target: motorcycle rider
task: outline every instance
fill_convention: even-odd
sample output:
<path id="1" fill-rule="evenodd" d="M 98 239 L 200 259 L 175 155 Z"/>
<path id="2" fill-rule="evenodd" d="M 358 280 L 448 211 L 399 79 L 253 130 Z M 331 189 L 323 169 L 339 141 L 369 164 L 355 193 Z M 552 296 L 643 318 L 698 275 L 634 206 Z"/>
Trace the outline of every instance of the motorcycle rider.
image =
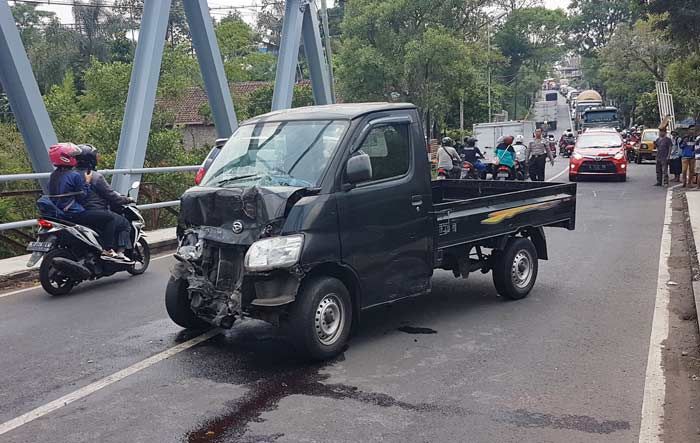
<path id="1" fill-rule="evenodd" d="M 438 159 L 437 168 L 446 170 L 450 179 L 459 179 L 461 175 L 461 158 L 458 152 L 453 147 L 454 141 L 449 137 L 444 137 L 441 141 L 441 145 L 438 149 L 437 155 Z"/>
<path id="2" fill-rule="evenodd" d="M 93 176 L 91 171 L 81 172 L 75 169 L 77 162 L 76 158 L 82 151 L 74 143 L 59 143 L 50 147 L 49 152 L 50 161 L 56 168 L 51 174 L 49 180 L 49 198 L 58 209 L 63 213 L 62 217 L 71 222 L 89 227 L 100 234 L 100 242 L 103 248 L 101 255 L 103 259 L 122 263 L 123 259 L 114 251 L 115 245 L 115 220 L 108 211 L 102 210 L 86 209 L 84 205 L 91 190 L 91 184 Z"/>
<path id="3" fill-rule="evenodd" d="M 516 175 L 515 170 L 515 163 L 516 153 L 514 148 L 512 145 L 514 139 L 512 135 L 509 135 L 499 138 L 495 153 L 495 161 L 492 166 L 492 171 L 493 179 L 497 180 L 498 171 L 501 166 L 504 166 L 508 168 L 508 180 L 514 180 Z"/>
<path id="4" fill-rule="evenodd" d="M 91 145 L 87 144 L 82 144 L 77 146 L 81 149 L 81 153 L 76 157 L 77 163 L 76 169 L 86 172 L 91 172 L 92 178 L 91 189 L 83 205 L 88 210 L 100 210 L 108 212 L 114 220 L 115 226 L 115 251 L 120 260 L 124 262 L 134 262 L 124 255 L 124 251 L 130 248 L 130 238 L 131 226 L 128 220 L 123 216 L 112 211 L 112 208 L 118 207 L 134 202 L 131 198 L 123 196 L 113 190 L 102 174 L 96 170 L 98 155 L 97 149 Z"/>
<path id="5" fill-rule="evenodd" d="M 528 177 L 527 154 L 527 146 L 524 145 L 524 139 L 523 135 L 519 134 L 515 138 L 515 142 L 513 145 L 516 155 L 516 161 L 518 165 L 522 168 L 523 175 L 523 179 Z"/>
<path id="6" fill-rule="evenodd" d="M 475 137 L 469 136 L 464 138 L 464 146 L 461 152 L 462 158 L 473 165 L 478 169 L 481 164 L 481 159 L 482 161 L 485 157 L 481 150 L 476 146 L 477 140 Z"/>

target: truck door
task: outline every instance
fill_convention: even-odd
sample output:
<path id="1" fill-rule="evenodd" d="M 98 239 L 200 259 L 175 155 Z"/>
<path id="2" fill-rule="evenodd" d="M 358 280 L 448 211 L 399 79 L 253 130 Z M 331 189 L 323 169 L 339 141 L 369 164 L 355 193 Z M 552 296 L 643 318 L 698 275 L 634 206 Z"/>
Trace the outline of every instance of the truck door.
<path id="1" fill-rule="evenodd" d="M 345 185 L 339 197 L 340 235 L 343 261 L 353 267 L 359 276 L 362 288 L 361 306 L 365 307 L 424 292 L 428 289 L 432 272 L 433 250 L 433 235 L 430 210 L 432 203 L 430 178 L 424 145 L 417 123 L 412 123 L 411 114 L 404 117 L 391 117 L 370 121 L 351 150 L 351 155 L 369 154 L 372 170 L 371 179 L 352 186 Z"/>

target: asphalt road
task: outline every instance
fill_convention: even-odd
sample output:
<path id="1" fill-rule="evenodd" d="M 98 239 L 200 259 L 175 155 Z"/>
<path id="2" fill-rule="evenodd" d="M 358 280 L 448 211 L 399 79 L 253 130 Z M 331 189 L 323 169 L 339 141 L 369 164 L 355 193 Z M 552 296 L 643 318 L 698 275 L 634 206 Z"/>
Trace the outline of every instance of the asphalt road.
<path id="1" fill-rule="evenodd" d="M 628 182 L 585 182 L 579 184 L 577 230 L 548 229 L 550 261 L 541 262 L 538 282 L 529 298 L 511 303 L 497 296 L 489 275 L 473 274 L 466 282 L 439 271 L 432 295 L 371 311 L 346 351 L 333 362 L 316 366 L 297 360 L 289 345 L 264 323 L 245 320 L 232 329 L 148 367 L 1 435 L 1 442 L 343 441 L 602 442 L 635 441 L 639 432 L 645 369 L 655 295 L 660 237 L 664 213 L 665 190 L 652 187 L 654 165 L 631 165 Z M 50 298 L 38 288 L 0 299 L 0 424 L 67 395 L 191 338 L 168 320 L 162 301 L 171 257 L 156 260 L 147 274 L 137 277 L 119 276 L 82 286 L 69 296 Z M 558 159 L 549 176 L 566 169 L 565 160 Z"/>

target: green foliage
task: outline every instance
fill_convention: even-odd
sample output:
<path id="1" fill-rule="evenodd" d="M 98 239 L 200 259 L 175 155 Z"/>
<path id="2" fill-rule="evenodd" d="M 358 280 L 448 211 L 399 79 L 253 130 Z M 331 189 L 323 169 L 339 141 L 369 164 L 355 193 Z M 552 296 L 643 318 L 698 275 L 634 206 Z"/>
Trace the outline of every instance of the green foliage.
<path id="1" fill-rule="evenodd" d="M 273 85 L 267 85 L 256 90 L 249 95 L 241 108 L 243 117 L 242 119 L 252 117 L 270 112 L 271 108 L 274 89 Z M 309 106 L 314 104 L 312 90 L 309 85 L 295 85 L 294 90 L 292 107 Z"/>
<path id="2" fill-rule="evenodd" d="M 389 101 L 402 100 L 415 102 L 425 114 L 430 112 L 436 120 L 443 121 L 447 118 L 452 104 L 458 103 L 463 96 L 468 101 L 475 97 L 474 93 L 481 85 L 476 71 L 484 72 L 484 50 L 477 43 L 465 43 L 464 35 L 472 31 L 471 26 L 474 18 L 471 14 L 473 2 L 451 0 L 442 2 L 398 0 L 357 0 L 347 3 L 342 26 L 342 40 L 336 61 L 339 93 L 347 101 Z M 483 110 L 478 102 L 466 102 L 464 107 L 470 110 Z M 481 88 L 479 101 L 483 100 L 486 91 Z M 497 51 L 493 51 L 494 60 L 498 59 Z"/>
<path id="3" fill-rule="evenodd" d="M 605 46 L 612 38 L 619 24 L 630 24 L 635 16 L 639 12 L 634 0 L 572 0 L 569 8 L 573 13 L 571 17 L 571 47 L 583 55 L 592 55 L 600 48 Z"/>
<path id="4" fill-rule="evenodd" d="M 677 117 L 684 114 L 692 116 L 697 119 L 700 119 L 700 53 L 694 53 L 686 57 L 679 59 L 672 63 L 668 68 L 668 80 L 674 95 L 674 102 L 677 102 L 680 108 L 680 112 L 676 111 Z"/>

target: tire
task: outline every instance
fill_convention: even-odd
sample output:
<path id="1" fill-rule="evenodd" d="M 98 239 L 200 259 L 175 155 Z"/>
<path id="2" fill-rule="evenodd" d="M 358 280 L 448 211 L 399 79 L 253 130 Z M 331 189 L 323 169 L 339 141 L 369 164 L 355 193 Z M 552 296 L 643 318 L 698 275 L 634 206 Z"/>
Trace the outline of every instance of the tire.
<path id="1" fill-rule="evenodd" d="M 148 269 L 150 262 L 151 255 L 150 251 L 150 247 L 145 239 L 141 238 L 138 242 L 136 246 L 138 249 L 139 255 L 143 260 L 137 260 L 141 262 L 141 265 L 136 264 L 128 268 L 127 272 L 132 275 L 141 275 Z M 136 260 L 137 257 L 131 257 Z"/>
<path id="2" fill-rule="evenodd" d="M 626 182 L 627 178 L 627 176 L 625 173 L 624 175 L 620 175 L 618 178 L 619 181 L 622 182 Z"/>
<path id="3" fill-rule="evenodd" d="M 62 274 L 51 265 L 54 258 L 63 258 L 75 260 L 75 256 L 67 249 L 53 249 L 44 255 L 39 271 L 39 277 L 42 288 L 50 295 L 55 296 L 65 295 L 69 293 L 78 282 L 75 281 L 69 277 Z"/>
<path id="4" fill-rule="evenodd" d="M 524 298 L 529 294 L 536 281 L 538 270 L 538 260 L 536 248 L 528 238 L 514 237 L 508 241 L 504 250 L 498 253 L 493 270 L 493 278 L 494 284 L 499 294 L 504 297 L 512 300 L 516 300 Z"/>
<path id="5" fill-rule="evenodd" d="M 569 181 L 572 182 L 576 182 L 577 180 L 577 176 L 572 174 L 569 174 Z"/>
<path id="6" fill-rule="evenodd" d="M 171 276 L 166 287 L 165 300 L 166 309 L 173 322 L 186 329 L 200 330 L 207 329 L 212 326 L 195 315 L 191 308 L 186 286 L 186 281 L 181 279 L 176 279 Z"/>
<path id="7" fill-rule="evenodd" d="M 297 295 L 295 303 L 291 307 L 288 320 L 288 332 L 298 349 L 306 356 L 314 360 L 327 360 L 342 352 L 349 337 L 353 316 L 351 299 L 348 290 L 342 282 L 332 277 L 318 277 L 305 282 Z"/>

